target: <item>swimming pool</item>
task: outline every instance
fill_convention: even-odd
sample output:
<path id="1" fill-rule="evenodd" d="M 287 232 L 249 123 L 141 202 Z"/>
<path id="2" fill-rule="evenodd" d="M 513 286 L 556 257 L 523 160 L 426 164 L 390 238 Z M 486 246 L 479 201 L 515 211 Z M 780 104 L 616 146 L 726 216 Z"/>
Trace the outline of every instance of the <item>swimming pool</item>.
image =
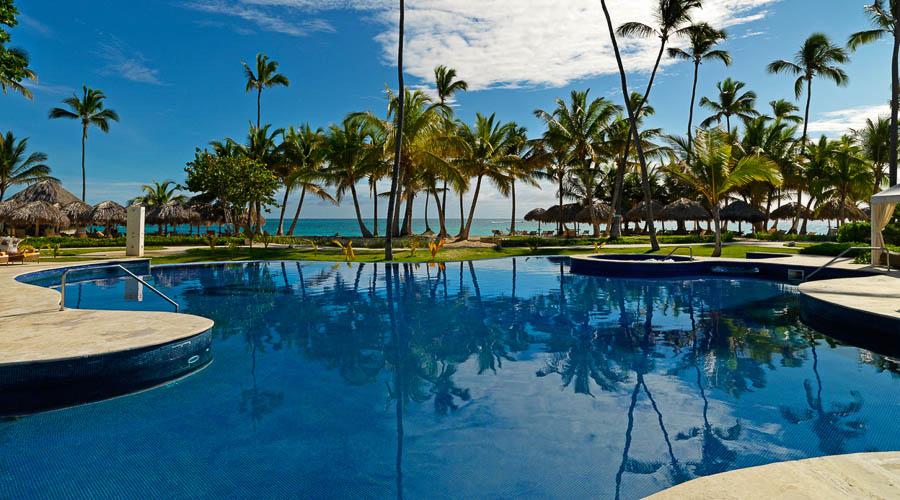
<path id="1" fill-rule="evenodd" d="M 817 334 L 800 323 L 795 286 L 747 278 L 618 279 L 570 274 L 566 258 L 517 258 L 440 266 L 279 262 L 154 268 L 151 282 L 182 304 L 182 310 L 214 319 L 212 365 L 174 384 L 121 398 L 0 423 L 0 497 L 124 496 L 207 497 L 390 497 L 427 498 L 566 497 L 637 498 L 698 476 L 777 461 L 848 452 L 900 449 L 900 432 L 895 425 L 900 403 L 900 371 L 895 361 Z M 69 285 L 68 307 L 171 310 L 161 299 L 117 278 Z"/>

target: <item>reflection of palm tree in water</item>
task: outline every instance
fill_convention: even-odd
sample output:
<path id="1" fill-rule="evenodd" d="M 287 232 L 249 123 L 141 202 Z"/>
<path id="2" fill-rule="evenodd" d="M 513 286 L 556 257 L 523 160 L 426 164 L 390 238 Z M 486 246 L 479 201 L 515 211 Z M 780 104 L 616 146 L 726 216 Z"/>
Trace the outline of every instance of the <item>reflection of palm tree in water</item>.
<path id="1" fill-rule="evenodd" d="M 242 413 L 249 413 L 254 429 L 259 421 L 282 403 L 284 396 L 283 392 L 260 390 L 258 386 L 256 370 L 257 364 L 257 350 L 263 350 L 266 343 L 271 344 L 273 339 L 266 325 L 256 325 L 245 329 L 245 339 L 250 349 L 251 359 L 251 367 L 250 372 L 252 383 L 250 389 L 242 390 L 239 408 Z M 271 277 L 268 272 L 269 267 L 247 266 L 247 278 L 251 287 L 271 290 L 272 286 Z M 267 303 L 258 303 L 263 307 L 271 305 Z"/>
<path id="2" fill-rule="evenodd" d="M 849 403 L 833 403 L 830 410 L 824 409 L 822 380 L 819 370 L 815 336 L 809 332 L 808 339 L 813 360 L 812 368 L 815 376 L 816 386 L 815 393 L 810 379 L 804 380 L 804 385 L 807 407 L 799 410 L 784 406 L 780 408 L 782 414 L 785 419 L 793 424 L 797 424 L 808 421 L 813 421 L 812 430 L 816 435 L 819 441 L 819 448 L 825 455 L 833 455 L 845 453 L 845 448 L 844 444 L 847 439 L 858 437 L 864 434 L 864 421 L 860 419 L 844 420 L 861 412 L 863 401 L 861 394 L 856 390 L 849 391 L 852 399 Z"/>

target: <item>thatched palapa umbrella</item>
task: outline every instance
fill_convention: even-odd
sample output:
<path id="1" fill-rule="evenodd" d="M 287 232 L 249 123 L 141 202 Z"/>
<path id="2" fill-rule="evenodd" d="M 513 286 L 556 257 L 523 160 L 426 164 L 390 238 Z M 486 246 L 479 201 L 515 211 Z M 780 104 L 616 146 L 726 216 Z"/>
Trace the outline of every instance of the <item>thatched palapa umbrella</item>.
<path id="1" fill-rule="evenodd" d="M 710 216 L 709 212 L 698 202 L 685 198 L 681 198 L 663 207 L 659 215 L 659 219 L 665 221 L 672 220 L 678 222 L 678 232 L 686 232 L 685 221 L 691 220 L 693 221 L 708 220 Z"/>
<path id="2" fill-rule="evenodd" d="M 581 205 L 576 203 L 571 203 L 569 204 L 565 204 L 561 207 L 558 205 L 554 205 L 550 207 L 545 211 L 544 220 L 546 222 L 555 222 L 559 224 L 560 230 L 565 224 L 575 222 L 575 216 L 581 208 Z"/>
<path id="3" fill-rule="evenodd" d="M 829 220 L 842 220 L 840 219 L 859 221 L 869 219 L 864 211 L 852 203 L 845 201 L 842 207 L 839 199 L 830 199 L 818 205 L 815 212 L 817 218 Z"/>
<path id="4" fill-rule="evenodd" d="M 34 201 L 40 201 L 61 206 L 65 206 L 80 199 L 62 187 L 59 182 L 53 179 L 46 179 L 32 185 L 13 195 L 10 199 L 21 205 Z"/>
<path id="5" fill-rule="evenodd" d="M 769 218 L 776 220 L 792 220 L 798 217 L 803 218 L 810 218 L 815 217 L 813 213 L 803 205 L 796 202 L 790 202 L 777 208 L 770 213 Z"/>
<path id="6" fill-rule="evenodd" d="M 720 219 L 726 221 L 738 222 L 739 226 L 739 232 L 742 232 L 742 222 L 748 222 L 753 224 L 765 221 L 765 214 L 761 211 L 748 203 L 740 200 L 737 200 L 732 202 L 720 211 Z"/>
<path id="7" fill-rule="evenodd" d="M 90 214 L 90 222 L 99 225 L 106 227 L 125 224 L 127 219 L 127 213 L 124 207 L 113 201 L 108 200 L 95 205 Z"/>
<path id="8" fill-rule="evenodd" d="M 35 235 L 40 237 L 40 225 L 49 225 L 55 227 L 63 227 L 69 225 L 69 220 L 57 207 L 44 201 L 32 201 L 16 208 L 8 217 L 10 224 L 16 226 L 35 226 Z"/>
<path id="9" fill-rule="evenodd" d="M 71 224 L 79 225 L 84 224 L 88 224 L 92 221 L 90 219 L 93 208 L 92 206 L 79 200 L 77 200 L 62 207 L 63 214 L 67 216 Z"/>
<path id="10" fill-rule="evenodd" d="M 524 221 L 537 221 L 539 225 L 538 229 L 539 234 L 541 230 L 541 225 L 544 220 L 546 214 L 546 210 L 542 208 L 537 208 L 530 211 L 524 215 Z"/>

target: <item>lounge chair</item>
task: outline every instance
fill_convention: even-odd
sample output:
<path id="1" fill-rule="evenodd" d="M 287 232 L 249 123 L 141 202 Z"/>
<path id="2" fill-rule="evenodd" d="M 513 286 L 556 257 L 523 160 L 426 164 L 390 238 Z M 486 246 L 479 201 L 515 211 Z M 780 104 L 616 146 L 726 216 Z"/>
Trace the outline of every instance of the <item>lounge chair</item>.
<path id="1" fill-rule="evenodd" d="M 2 252 L 0 252 L 0 264 L 8 264 L 9 262 L 9 257 L 6 253 Z"/>

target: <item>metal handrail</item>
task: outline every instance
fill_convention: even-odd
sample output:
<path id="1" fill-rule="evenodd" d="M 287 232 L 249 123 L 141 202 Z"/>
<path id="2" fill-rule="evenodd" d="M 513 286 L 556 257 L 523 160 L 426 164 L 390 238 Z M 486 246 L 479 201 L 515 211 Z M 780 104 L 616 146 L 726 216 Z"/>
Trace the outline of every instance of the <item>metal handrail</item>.
<path id="1" fill-rule="evenodd" d="M 849 252 L 855 250 L 880 250 L 887 255 L 887 271 L 891 273 L 891 262 L 890 251 L 884 246 L 877 247 L 871 246 L 854 246 L 846 249 L 837 256 L 833 258 L 828 262 L 818 268 L 807 276 L 803 281 L 807 281 L 820 271 L 828 267 L 843 257 Z M 873 267 L 877 265 L 874 262 Z"/>
<path id="2" fill-rule="evenodd" d="M 666 260 L 671 258 L 674 253 L 679 249 L 688 249 L 690 254 L 690 260 L 693 261 L 694 259 L 692 246 L 677 246 L 673 248 L 672 249 L 662 260 Z"/>
<path id="3" fill-rule="evenodd" d="M 120 264 L 111 264 L 113 265 L 96 266 L 70 269 L 66 269 L 62 274 L 61 279 L 60 290 L 61 296 L 59 306 L 59 311 L 65 310 L 66 282 L 69 273 L 78 271 L 102 269 L 113 268 L 119 268 L 124 272 L 174 306 L 176 314 L 180 309 L 180 305 L 172 299 Z"/>

